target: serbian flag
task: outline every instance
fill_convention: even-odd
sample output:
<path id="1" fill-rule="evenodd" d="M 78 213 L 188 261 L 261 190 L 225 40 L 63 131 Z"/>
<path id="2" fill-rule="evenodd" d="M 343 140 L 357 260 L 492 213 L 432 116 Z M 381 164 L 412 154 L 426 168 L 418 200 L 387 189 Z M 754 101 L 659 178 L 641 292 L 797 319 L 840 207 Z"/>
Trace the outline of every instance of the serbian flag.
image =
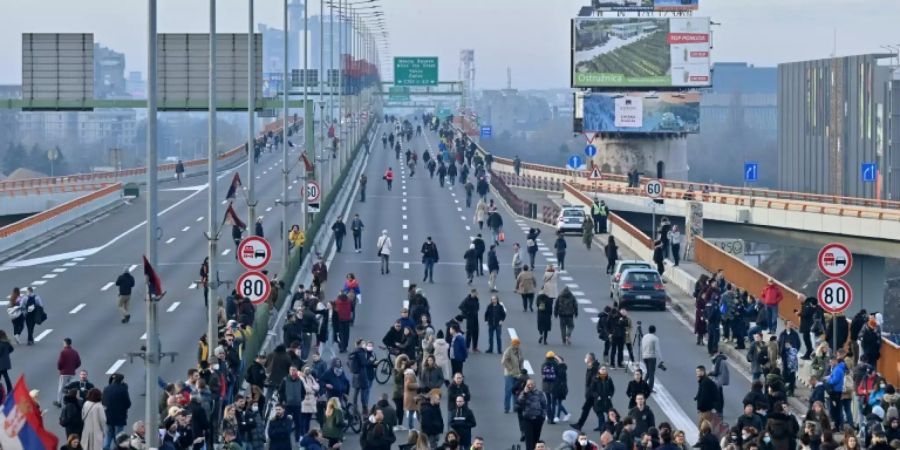
<path id="1" fill-rule="evenodd" d="M 154 269 L 147 258 L 143 256 L 144 273 L 147 281 L 148 289 L 149 294 L 153 297 L 161 297 L 164 293 L 161 281 Z"/>
<path id="2" fill-rule="evenodd" d="M 306 172 L 311 173 L 315 172 L 314 171 L 314 166 L 309 160 L 305 152 L 301 153 L 301 158 L 304 164 Z"/>
<path id="3" fill-rule="evenodd" d="M 246 224 L 243 222 L 241 220 L 233 209 L 233 205 L 229 204 L 228 208 L 225 213 L 223 221 L 223 225 L 227 223 L 232 225 L 236 225 L 240 228 L 246 228 Z"/>
<path id="4" fill-rule="evenodd" d="M 235 172 L 231 183 L 225 197 L 227 199 L 234 199 L 236 196 L 238 186 L 239 188 L 242 184 L 239 176 L 239 172 Z"/>
<path id="5" fill-rule="evenodd" d="M 0 422 L 3 426 L 0 430 L 0 447 L 4 450 L 56 450 L 58 446 L 58 439 L 44 428 L 40 409 L 30 396 L 29 391 L 25 383 L 24 376 L 20 376 L 15 385 L 13 390 L 6 398 L 0 410 Z"/>

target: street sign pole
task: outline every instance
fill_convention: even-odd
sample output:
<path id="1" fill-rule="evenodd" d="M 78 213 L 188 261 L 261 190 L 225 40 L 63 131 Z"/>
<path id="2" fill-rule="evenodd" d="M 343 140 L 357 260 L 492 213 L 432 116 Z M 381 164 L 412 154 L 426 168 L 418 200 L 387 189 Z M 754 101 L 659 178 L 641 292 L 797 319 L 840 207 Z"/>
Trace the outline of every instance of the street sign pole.
<path id="1" fill-rule="evenodd" d="M 217 241 L 218 237 L 217 222 L 217 181 L 216 166 L 217 162 L 216 93 L 216 0 L 209 0 L 209 41 L 210 49 L 208 63 L 209 90 L 208 145 L 208 195 L 209 203 L 208 207 L 207 230 L 209 269 L 208 275 L 209 291 L 207 306 L 207 342 L 211 344 L 217 341 L 217 307 L 216 294 L 218 286 Z M 217 357 L 210 351 L 207 360 L 212 365 Z M 247 159 L 253 161 L 252 147 Z M 251 12 L 253 0 L 250 0 Z M 249 115 L 252 117 L 252 109 Z M 252 125 L 250 131 L 252 136 Z"/>
<path id="2" fill-rule="evenodd" d="M 158 199 L 157 173 L 158 167 L 157 142 L 157 0 L 148 0 L 148 35 L 147 46 L 148 50 L 147 95 L 147 202 L 146 212 L 147 216 L 146 231 L 147 257 L 152 266 L 157 267 L 157 247 Z M 149 291 L 147 296 L 146 343 L 146 351 L 144 359 L 146 399 L 144 411 L 146 429 L 151 431 L 145 434 L 148 448 L 160 448 L 158 429 L 159 418 L 157 402 L 158 392 L 159 342 L 157 324 L 157 303 L 150 300 Z"/>
<path id="3" fill-rule="evenodd" d="M 282 262 L 282 274 L 286 269 L 288 264 L 289 254 L 289 241 L 287 235 L 288 224 L 289 186 L 288 151 L 288 122 L 289 110 L 288 106 L 289 94 L 289 89 L 286 82 L 288 70 L 288 45 L 289 41 L 288 36 L 288 1 L 284 0 L 283 5 L 284 46 L 283 53 L 283 76 L 285 81 L 283 84 L 283 111 L 282 144 L 282 211 L 281 232 L 282 246 L 281 250 Z M 252 21 L 252 0 L 250 16 Z M 251 22 L 250 34 L 252 35 L 253 31 Z M 253 40 L 249 41 L 251 47 L 253 44 Z M 255 87 L 251 85 L 251 90 Z"/>

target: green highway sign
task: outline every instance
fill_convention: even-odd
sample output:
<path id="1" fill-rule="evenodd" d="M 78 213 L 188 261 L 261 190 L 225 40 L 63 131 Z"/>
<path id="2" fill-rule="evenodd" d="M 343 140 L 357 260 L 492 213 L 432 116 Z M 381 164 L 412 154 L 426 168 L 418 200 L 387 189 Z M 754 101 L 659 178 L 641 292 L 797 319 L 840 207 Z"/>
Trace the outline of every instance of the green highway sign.
<path id="1" fill-rule="evenodd" d="M 402 86 L 390 86 L 389 89 L 389 101 L 394 101 L 399 102 L 410 101 L 410 88 Z"/>
<path id="2" fill-rule="evenodd" d="M 438 83 L 438 57 L 394 57 L 394 84 L 400 86 L 436 86 Z"/>

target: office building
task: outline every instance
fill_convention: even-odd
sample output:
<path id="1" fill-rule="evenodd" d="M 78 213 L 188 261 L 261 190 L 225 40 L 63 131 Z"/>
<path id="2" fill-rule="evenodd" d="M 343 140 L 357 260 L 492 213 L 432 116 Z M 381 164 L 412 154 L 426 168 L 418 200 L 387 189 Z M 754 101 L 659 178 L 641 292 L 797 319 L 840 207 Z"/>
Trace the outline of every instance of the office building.
<path id="1" fill-rule="evenodd" d="M 94 43 L 94 97 L 98 99 L 117 98 L 122 98 L 127 97 L 127 92 L 125 74 L 125 55 L 103 46 L 98 43 Z"/>

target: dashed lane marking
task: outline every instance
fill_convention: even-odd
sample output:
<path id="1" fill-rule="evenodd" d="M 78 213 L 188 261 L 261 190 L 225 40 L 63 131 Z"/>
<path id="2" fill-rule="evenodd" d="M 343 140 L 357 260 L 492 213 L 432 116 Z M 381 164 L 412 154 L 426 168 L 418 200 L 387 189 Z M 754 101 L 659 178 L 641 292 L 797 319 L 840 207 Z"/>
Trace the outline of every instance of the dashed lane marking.
<path id="1" fill-rule="evenodd" d="M 572 283 L 567 284 L 567 286 L 571 289 L 580 289 L 580 287 L 578 284 Z M 571 278 L 570 276 L 569 278 Z"/>
<path id="2" fill-rule="evenodd" d="M 589 299 L 583 298 L 577 298 L 576 300 L 578 304 L 591 304 L 591 302 Z"/>
<path id="3" fill-rule="evenodd" d="M 402 201 L 402 203 L 407 203 L 407 199 L 405 198 L 403 198 Z"/>
<path id="4" fill-rule="evenodd" d="M 126 361 L 125 359 L 120 359 L 115 362 L 110 367 L 106 372 L 107 375 L 111 375 L 117 372 Z"/>
<path id="5" fill-rule="evenodd" d="M 57 277 L 58 275 L 59 274 L 52 273 L 50 274 L 46 274 L 41 277 L 44 279 L 52 279 Z"/>
<path id="6" fill-rule="evenodd" d="M 139 266 L 136 264 L 132 265 L 131 265 L 128 270 L 130 272 L 132 272 Z"/>
<path id="7" fill-rule="evenodd" d="M 70 309 L 69 314 L 75 314 L 77 313 L 87 305 L 85 303 L 81 303 L 71 310 Z"/>
<path id="8" fill-rule="evenodd" d="M 408 262 L 404 262 L 403 264 L 403 268 L 405 269 L 409 269 L 410 267 L 410 263 Z"/>
<path id="9" fill-rule="evenodd" d="M 227 204 L 228 200 L 224 200 L 220 203 L 223 205 Z"/>
<path id="10" fill-rule="evenodd" d="M 542 251 L 543 256 L 550 257 L 554 254 L 548 251 L 544 251 L 543 253 Z"/>
<path id="11" fill-rule="evenodd" d="M 187 226 L 183 228 L 182 231 L 183 232 L 187 232 L 190 228 L 190 226 Z"/>
<path id="12" fill-rule="evenodd" d="M 409 235 L 405 234 L 403 235 L 402 236 L 402 240 L 406 241 L 408 240 L 408 236 Z"/>
<path id="13" fill-rule="evenodd" d="M 197 283 L 195 282 L 193 282 L 189 285 L 188 289 L 196 289 L 197 287 Z"/>
<path id="14" fill-rule="evenodd" d="M 146 331 L 140 338 L 140 340 L 146 340 L 147 335 Z"/>
<path id="15" fill-rule="evenodd" d="M 169 238 L 165 243 L 167 244 L 170 244 L 176 240 L 176 238 L 174 237 Z"/>
<path id="16" fill-rule="evenodd" d="M 35 342 L 39 342 L 45 338 L 47 336 L 54 330 L 52 329 L 46 329 L 34 338 Z"/>
<path id="17" fill-rule="evenodd" d="M 407 229 L 407 225 L 406 224 L 402 224 L 402 229 L 405 230 Z"/>
<path id="18" fill-rule="evenodd" d="M 409 248 L 407 247 L 403 247 L 403 252 L 404 254 L 408 254 L 409 252 Z"/>
<path id="19" fill-rule="evenodd" d="M 461 207 L 457 207 L 457 211 L 460 212 L 462 212 L 462 208 Z"/>
<path id="20" fill-rule="evenodd" d="M 534 373 L 533 369 L 529 361 L 527 360 L 526 359 L 523 363 L 523 367 L 529 375 L 533 375 Z"/>
<path id="21" fill-rule="evenodd" d="M 407 209 L 407 207 L 406 206 L 402 206 L 401 209 L 402 211 L 406 211 Z"/>
<path id="22" fill-rule="evenodd" d="M 467 231 L 470 231 L 471 229 L 472 228 L 468 225 L 466 225 L 465 228 Z"/>
<path id="23" fill-rule="evenodd" d="M 404 279 L 403 282 L 403 287 L 405 288 L 409 288 L 410 284 L 410 281 L 408 279 Z"/>
<path id="24" fill-rule="evenodd" d="M 73 267 L 77 265 L 77 263 L 75 262 L 68 262 L 63 264 L 64 267 Z"/>
<path id="25" fill-rule="evenodd" d="M 586 313 L 593 314 L 598 314 L 599 312 L 600 311 L 596 308 L 591 307 L 589 308 L 583 308 L 583 309 Z"/>
<path id="26" fill-rule="evenodd" d="M 580 291 L 574 291 L 572 292 L 576 297 L 579 296 L 584 296 L 585 294 L 584 292 Z"/>
<path id="27" fill-rule="evenodd" d="M 573 281 L 574 279 L 573 277 L 567 276 L 561 276 L 560 279 L 562 281 Z"/>
<path id="28" fill-rule="evenodd" d="M 31 286 L 40 286 L 46 284 L 47 281 L 45 280 L 36 280 L 31 283 Z"/>
<path id="29" fill-rule="evenodd" d="M 101 289 L 101 291 L 105 291 L 107 290 L 114 285 L 114 282 L 107 282 Z"/>
<path id="30" fill-rule="evenodd" d="M 466 216 L 460 216 L 463 221 L 467 220 L 466 219 Z"/>
<path id="31" fill-rule="evenodd" d="M 51 271 L 57 273 L 62 273 L 69 269 L 62 267 L 60 268 L 55 268 Z"/>
<path id="32" fill-rule="evenodd" d="M 196 220 L 196 222 L 200 222 L 203 221 L 204 217 L 203 216 L 199 216 Z"/>
<path id="33" fill-rule="evenodd" d="M 86 259 L 83 257 L 75 257 L 77 258 L 72 258 L 72 261 L 76 261 L 81 262 L 79 261 L 83 261 Z"/>
<path id="34" fill-rule="evenodd" d="M 180 304 L 180 302 L 176 302 L 178 301 L 174 302 L 173 302 L 166 311 L 168 312 L 172 312 L 176 310 Z"/>
<path id="35" fill-rule="evenodd" d="M 265 211 L 268 212 L 269 212 L 274 208 L 270 206 L 271 207 L 267 207 Z"/>
<path id="36" fill-rule="evenodd" d="M 224 256 L 228 255 L 231 251 L 231 249 L 226 249 L 220 254 L 223 256 Z"/>
<path id="37" fill-rule="evenodd" d="M 403 214 L 405 215 L 402 215 L 402 219 L 405 220 L 407 220 L 407 215 Z"/>

